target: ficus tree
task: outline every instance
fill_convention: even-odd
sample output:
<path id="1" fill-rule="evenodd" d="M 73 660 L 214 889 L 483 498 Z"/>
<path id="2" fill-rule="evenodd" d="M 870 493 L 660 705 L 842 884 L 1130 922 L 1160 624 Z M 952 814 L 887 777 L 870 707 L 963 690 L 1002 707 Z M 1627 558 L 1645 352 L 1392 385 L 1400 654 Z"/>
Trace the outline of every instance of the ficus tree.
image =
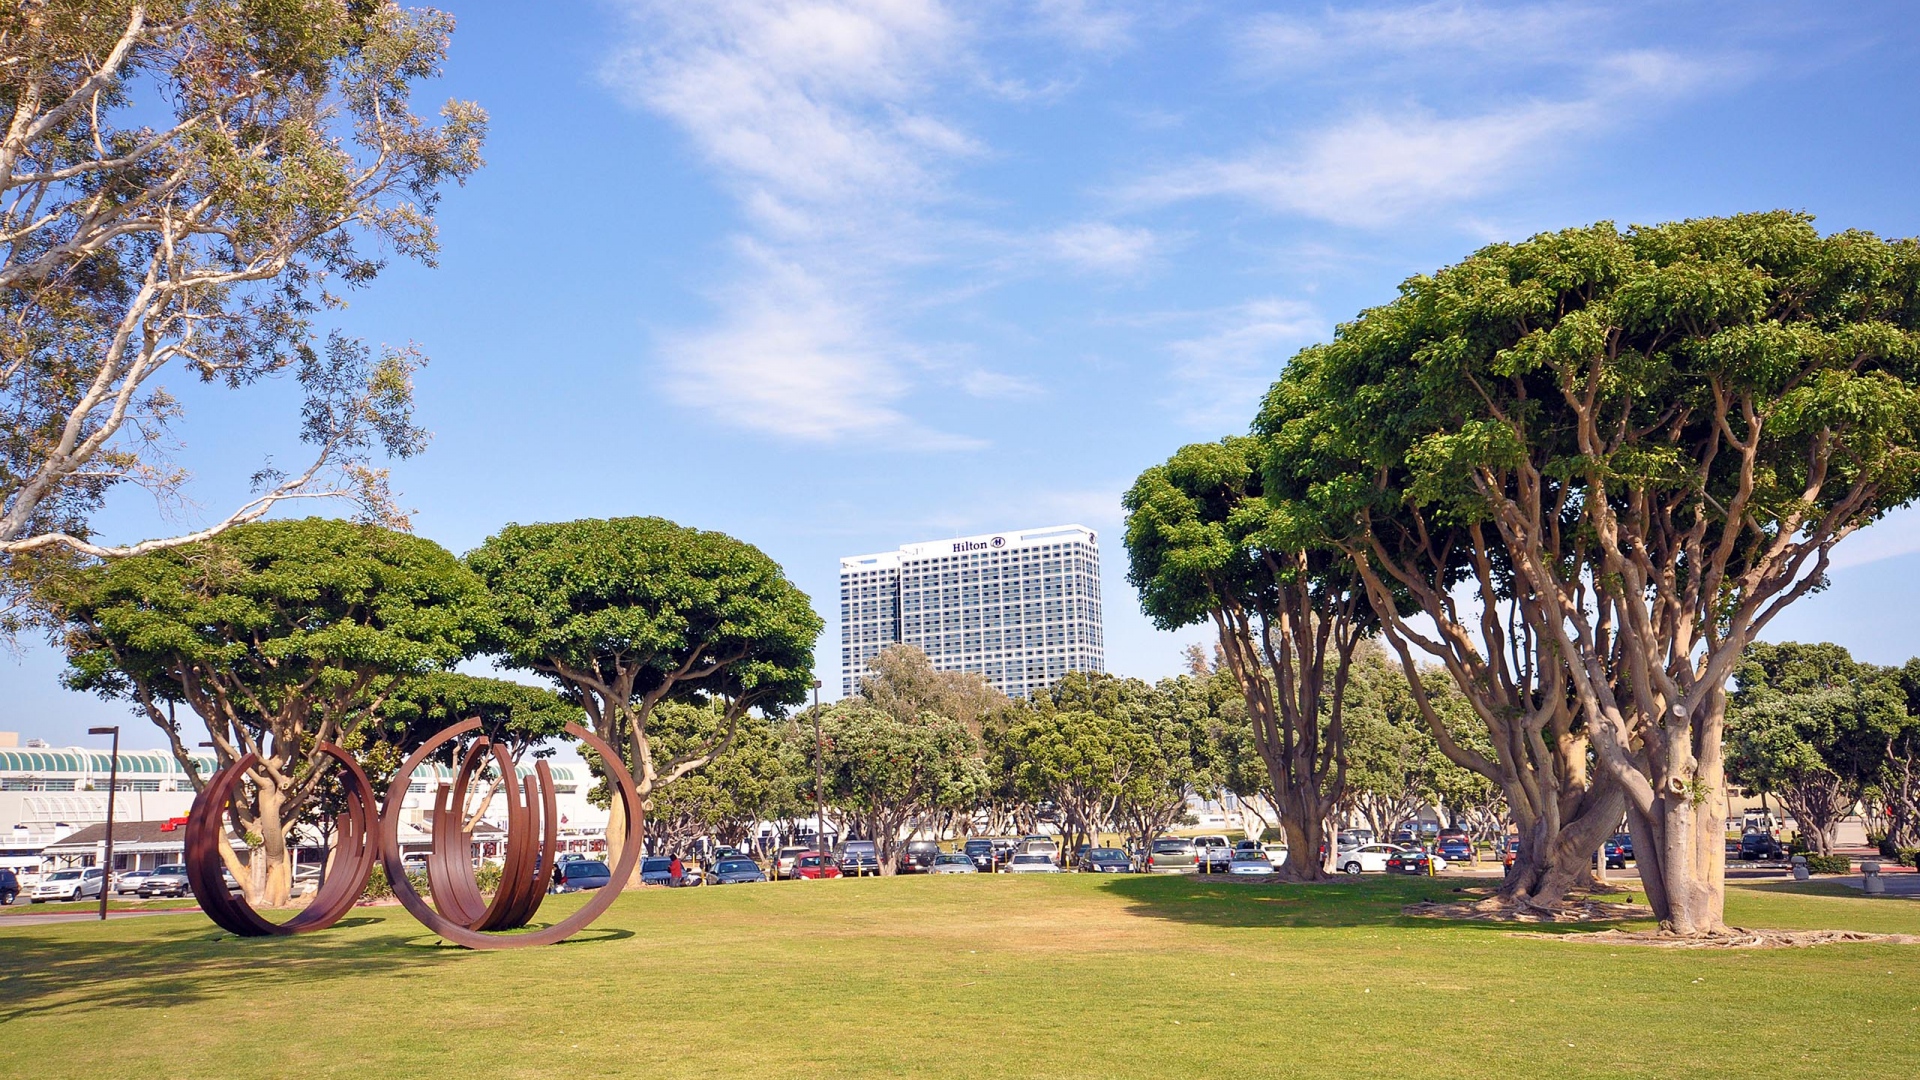
<path id="1" fill-rule="evenodd" d="M 641 800 L 724 753 L 749 710 L 771 718 L 804 701 L 811 685 L 814 643 L 824 625 L 806 597 L 762 551 L 735 538 L 649 516 L 507 526 L 465 557 L 494 598 L 500 624 L 497 646 L 507 665 L 541 675 L 583 709 L 595 734 L 627 754 Z M 714 706 L 720 718 L 708 738 L 675 747 L 671 755 L 657 752 L 649 726 L 654 710 L 667 701 Z M 631 828 L 616 806 L 608 827 L 609 850 L 616 855 Z"/>
<path id="2" fill-rule="evenodd" d="M 1727 770 L 1729 778 L 1749 791 L 1775 795 L 1797 822 L 1802 836 L 1816 853 L 1831 854 L 1836 826 L 1880 782 L 1889 743 L 1901 739 L 1912 722 L 1898 670 L 1858 662 L 1838 644 L 1754 643 L 1747 647 L 1728 710 Z"/>
<path id="3" fill-rule="evenodd" d="M 0 16 L 0 97 L 8 117 L 0 142 L 0 545 L 0 560 L 55 547 L 100 556 L 133 554 L 200 539 L 262 515 L 282 500 L 323 495 L 353 496 L 369 520 L 391 522 L 398 516 L 370 454 L 411 455 L 425 444 L 411 417 L 411 374 L 423 360 L 413 347 L 374 351 L 345 337 L 320 338 L 315 314 L 372 281 L 393 254 L 431 264 L 437 251 L 435 212 L 442 191 L 478 169 L 487 116 L 471 102 L 447 102 L 433 122 L 413 111 L 415 90 L 440 72 L 454 24 L 444 13 L 372 0 L 43 0 L 9 5 Z M 171 500 L 187 478 L 167 455 L 184 406 L 160 384 L 168 371 L 235 390 L 291 372 L 304 396 L 296 431 L 313 449 L 304 466 L 260 470 L 253 498 L 202 530 L 134 543 L 107 543 L 95 538 L 91 515 L 115 486 L 133 483 Z"/>
<path id="4" fill-rule="evenodd" d="M 475 652 L 491 632 L 492 610 L 485 588 L 452 555 L 431 541 L 368 524 L 312 518 L 251 523 L 194 544 L 104 562 L 47 582 L 46 598 L 64 620 L 69 686 L 131 702 L 161 730 L 197 790 L 204 783 L 191 764 L 195 735 L 177 715 L 180 706 L 198 719 L 222 768 L 250 752 L 260 757 L 232 805 L 233 826 L 253 846 L 248 865 L 223 848 L 252 902 L 283 905 L 289 896 L 288 835 L 332 771 L 316 745 L 324 740 L 351 746 L 375 728 L 395 739 L 398 728 L 382 713 L 401 683 L 449 667 Z"/>
<path id="5" fill-rule="evenodd" d="M 1314 543 L 1311 534 L 1265 499 L 1261 469 L 1264 447 L 1258 438 L 1232 436 L 1217 443 L 1191 445 L 1141 475 L 1124 497 L 1130 577 L 1150 618 L 1164 630 L 1210 621 L 1218 633 L 1222 657 L 1243 691 L 1255 749 L 1266 766 L 1272 799 L 1291 853 L 1319 852 L 1333 813 L 1345 796 L 1347 763 L 1343 730 L 1343 694 L 1354 652 L 1372 621 L 1357 577 L 1342 552 Z M 1319 880 L 1329 873 L 1317 857 L 1291 857 L 1280 872 L 1293 880 Z"/>
<path id="6" fill-rule="evenodd" d="M 1562 783 L 1560 799 L 1508 788 L 1516 817 L 1561 809 L 1563 833 L 1590 822 L 1599 840 L 1610 786 L 1624 794 L 1642 880 L 1664 929 L 1682 936 L 1723 929 L 1726 682 L 1751 641 L 1782 610 L 1823 583 L 1834 544 L 1914 497 L 1920 477 L 1920 245 L 1851 231 L 1822 237 L 1806 215 L 1778 212 L 1623 229 L 1605 223 L 1487 247 L 1455 266 L 1405 282 L 1394 302 L 1367 311 L 1292 365 L 1271 396 L 1258 428 L 1280 436 L 1269 478 L 1292 499 L 1315 500 L 1369 574 L 1370 595 L 1405 592 L 1439 625 L 1438 638 L 1405 624 L 1388 628 L 1447 665 L 1489 725 L 1502 723 L 1478 688 L 1509 683 L 1523 694 L 1508 704 L 1537 777 Z M 1568 819 L 1566 787 L 1585 762 L 1568 737 L 1588 741 L 1600 769 Z M 1538 764 L 1557 754 L 1567 765 L 1547 774 Z M 1495 727 L 1496 754 L 1514 742 Z M 1562 851 L 1592 851 L 1585 835 Z"/>

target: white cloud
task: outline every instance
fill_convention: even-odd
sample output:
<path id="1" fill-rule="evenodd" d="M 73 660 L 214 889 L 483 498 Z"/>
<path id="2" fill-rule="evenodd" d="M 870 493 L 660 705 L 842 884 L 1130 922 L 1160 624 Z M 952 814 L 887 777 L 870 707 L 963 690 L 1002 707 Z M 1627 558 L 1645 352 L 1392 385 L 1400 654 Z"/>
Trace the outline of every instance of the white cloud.
<path id="1" fill-rule="evenodd" d="M 1290 148 L 1260 147 L 1231 158 L 1198 162 L 1138 184 L 1128 193 L 1139 202 L 1160 203 L 1206 196 L 1238 196 L 1276 211 L 1318 218 L 1340 224 L 1374 226 L 1388 223 L 1424 207 L 1472 199 L 1508 184 L 1543 142 L 1561 138 L 1595 124 L 1599 108 L 1589 102 L 1540 104 L 1464 118 L 1364 113 L 1343 123 L 1311 133 Z"/>
<path id="2" fill-rule="evenodd" d="M 1109 52 L 1129 47 L 1134 43 L 1133 30 L 1138 17 L 1132 5 L 1114 0 L 1034 0 L 1034 17 L 1041 30 L 1078 48 L 1094 52 Z"/>
<path id="3" fill-rule="evenodd" d="M 960 385 L 965 392 L 976 398 L 1012 400 L 1036 397 L 1042 393 L 1041 387 L 1032 380 L 1019 376 L 981 369 L 967 371 L 960 379 Z"/>
<path id="4" fill-rule="evenodd" d="M 922 199 L 935 194 L 939 164 L 980 151 L 973 137 L 915 107 L 931 80 L 963 49 L 966 27 L 936 0 L 630 0 L 638 43 L 620 51 L 602 72 L 606 82 L 633 102 L 678 123 L 706 158 L 740 190 L 743 203 L 767 228 L 783 233 L 839 226 L 847 210 Z"/>
<path id="5" fill-rule="evenodd" d="M 1168 346 L 1176 361 L 1171 373 L 1176 385 L 1175 402 L 1189 423 L 1210 428 L 1242 428 L 1292 352 L 1324 335 L 1326 327 L 1309 305 L 1292 300 L 1271 297 L 1206 315 L 1207 329 L 1197 336 L 1175 341 Z"/>
<path id="6" fill-rule="evenodd" d="M 1086 222 L 1057 230 L 1046 236 L 1046 246 L 1054 257 L 1083 269 L 1112 273 L 1130 273 L 1141 269 L 1158 248 L 1159 242 L 1151 229 L 1120 227 L 1108 222 Z"/>
<path id="7" fill-rule="evenodd" d="M 706 412 L 719 422 L 796 440 L 822 442 L 885 436 L 922 449 L 960 449 L 978 447 L 977 441 L 923 429 L 898 408 L 912 387 L 896 358 L 906 350 L 874 326 L 870 313 L 834 293 L 833 286 L 799 267 L 758 252 L 759 272 L 721 298 L 727 313 L 720 327 L 666 338 L 662 349 L 667 393 L 681 405 Z"/>
<path id="8" fill-rule="evenodd" d="M 1380 227 L 1425 210 L 1462 203 L 1503 190 L 1527 175 L 1553 167 L 1562 153 L 1654 104 L 1742 74 L 1744 65 L 1731 58 L 1699 60 L 1658 51 L 1595 49 L 1578 63 L 1579 88 L 1554 99 L 1528 95 L 1511 104 L 1474 107 L 1449 114 L 1420 106 L 1360 107 L 1345 119 L 1282 139 L 1262 141 L 1237 153 L 1198 159 L 1122 188 L 1122 195 L 1134 204 L 1151 205 L 1202 197 L 1239 197 L 1273 211 L 1348 225 Z M 1354 16 L 1331 15 L 1310 34 L 1299 22 L 1271 23 L 1268 38 L 1319 56 L 1370 43 L 1411 47 L 1419 40 L 1474 41 L 1508 32 L 1482 9 L 1450 4 L 1397 10 L 1408 16 L 1404 25 L 1374 13 L 1363 23 Z M 1538 19 L 1566 20 L 1581 9 L 1553 9 Z M 1500 15 L 1528 25 L 1527 9 L 1502 9 Z M 1327 46 L 1328 25 L 1339 29 L 1336 46 Z"/>
<path id="9" fill-rule="evenodd" d="M 1537 62 L 1563 57 L 1592 46 L 1592 35 L 1607 18 L 1601 10 L 1584 5 L 1556 3 L 1507 5 L 1443 2 L 1368 8 L 1329 8 L 1318 18 L 1276 13 L 1257 15 L 1236 30 L 1236 45 L 1248 67 L 1281 73 L 1323 67 L 1359 56 L 1376 68 L 1385 60 L 1443 63 L 1467 51 L 1482 60 L 1508 64 Z"/>

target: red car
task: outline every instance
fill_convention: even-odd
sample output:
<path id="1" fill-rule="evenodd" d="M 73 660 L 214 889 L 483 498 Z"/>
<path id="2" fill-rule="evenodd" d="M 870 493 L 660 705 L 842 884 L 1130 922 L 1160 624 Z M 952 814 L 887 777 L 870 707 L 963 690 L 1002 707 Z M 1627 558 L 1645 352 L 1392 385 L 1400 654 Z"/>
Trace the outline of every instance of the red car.
<path id="1" fill-rule="evenodd" d="M 801 853 L 795 857 L 791 876 L 798 879 L 812 880 L 816 879 L 839 878 L 843 876 L 841 871 L 830 855 L 815 850 Z"/>

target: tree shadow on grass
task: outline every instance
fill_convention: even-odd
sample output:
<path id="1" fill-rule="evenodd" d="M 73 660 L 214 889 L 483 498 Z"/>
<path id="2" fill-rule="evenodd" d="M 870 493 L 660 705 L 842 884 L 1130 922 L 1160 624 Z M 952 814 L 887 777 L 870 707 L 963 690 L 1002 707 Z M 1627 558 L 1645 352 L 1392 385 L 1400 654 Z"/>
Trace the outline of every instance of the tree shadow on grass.
<path id="1" fill-rule="evenodd" d="M 1408 916 L 1403 907 L 1427 901 L 1445 904 L 1476 898 L 1464 889 L 1484 886 L 1484 882 L 1445 878 L 1348 878 L 1317 884 L 1281 884 L 1201 881 L 1190 877 L 1137 875 L 1102 880 L 1103 890 L 1126 901 L 1130 915 L 1192 924 L 1241 928 L 1357 928 L 1361 927 L 1448 928 L 1502 932 L 1575 933 L 1636 925 L 1631 921 L 1568 923 L 1524 923 Z"/>
<path id="2" fill-rule="evenodd" d="M 0 951 L 0 1024 L 37 1014 L 131 1008 L 167 1008 L 219 997 L 246 998 L 251 991 L 374 973 L 388 979 L 419 977 L 455 960 L 446 950 L 427 951 L 397 947 L 417 934 L 418 926 L 407 919 L 354 918 L 317 933 L 284 937 L 238 938 L 220 931 L 209 922 L 182 917 L 129 920 L 99 924 L 56 924 L 7 933 Z M 345 933 L 341 930 L 385 923 L 389 932 Z"/>

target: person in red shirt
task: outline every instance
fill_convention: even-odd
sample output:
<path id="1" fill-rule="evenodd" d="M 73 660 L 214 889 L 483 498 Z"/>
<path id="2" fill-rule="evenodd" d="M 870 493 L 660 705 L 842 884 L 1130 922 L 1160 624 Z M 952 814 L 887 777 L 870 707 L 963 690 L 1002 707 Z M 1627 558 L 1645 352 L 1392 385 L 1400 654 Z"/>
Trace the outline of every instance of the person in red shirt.
<path id="1" fill-rule="evenodd" d="M 683 885 L 684 865 L 677 854 L 672 857 L 669 868 L 670 884 L 676 887 Z"/>

